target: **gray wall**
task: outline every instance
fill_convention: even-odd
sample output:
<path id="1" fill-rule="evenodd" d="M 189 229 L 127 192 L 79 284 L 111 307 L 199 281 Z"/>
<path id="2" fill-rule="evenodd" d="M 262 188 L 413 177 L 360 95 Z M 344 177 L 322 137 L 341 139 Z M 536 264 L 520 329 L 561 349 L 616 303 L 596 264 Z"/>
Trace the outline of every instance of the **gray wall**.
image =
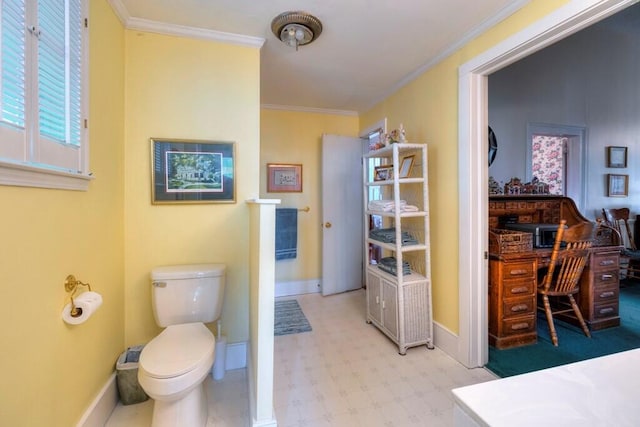
<path id="1" fill-rule="evenodd" d="M 489 79 L 489 124 L 497 135 L 499 150 L 495 161 L 489 169 L 489 175 L 500 181 L 506 181 L 515 176 L 524 179 L 526 174 L 527 125 L 532 122 L 587 127 L 584 183 L 586 191 L 582 213 L 592 219 L 604 207 L 630 207 L 633 213 L 640 213 L 640 42 L 640 20 L 640 6 L 636 5 L 603 22 L 597 24 L 491 75 Z M 629 174 L 629 197 L 607 197 L 606 177 L 608 173 Z M 606 146 L 628 146 L 628 165 L 626 169 L 606 168 Z"/>

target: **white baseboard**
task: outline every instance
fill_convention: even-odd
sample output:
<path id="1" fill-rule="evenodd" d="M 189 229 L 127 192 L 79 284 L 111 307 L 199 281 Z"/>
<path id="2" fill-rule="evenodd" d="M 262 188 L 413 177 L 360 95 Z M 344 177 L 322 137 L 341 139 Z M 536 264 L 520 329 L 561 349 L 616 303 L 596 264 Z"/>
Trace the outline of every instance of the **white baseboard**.
<path id="1" fill-rule="evenodd" d="M 313 293 L 319 293 L 321 290 L 321 279 L 312 279 L 304 281 L 299 281 L 279 282 L 275 283 L 275 297 L 289 296 Z"/>
<path id="2" fill-rule="evenodd" d="M 226 353 L 225 370 L 227 371 L 236 369 L 247 368 L 247 342 L 241 342 L 237 343 L 228 344 L 226 349 Z"/>
<path id="3" fill-rule="evenodd" d="M 252 419 L 252 427 L 277 427 L 278 425 L 275 419 L 267 421 L 261 421 L 259 422 L 254 419 Z"/>
<path id="4" fill-rule="evenodd" d="M 458 341 L 459 337 L 441 324 L 435 322 L 433 323 L 434 337 L 434 344 L 440 349 L 456 360 L 458 360 Z"/>
<path id="5" fill-rule="evenodd" d="M 114 372 L 109 378 L 106 383 L 93 401 L 83 415 L 80 421 L 78 422 L 77 427 L 103 427 L 109 418 L 117 404 L 119 399 L 116 382 L 116 375 Z"/>
<path id="6" fill-rule="evenodd" d="M 76 426 L 77 427 L 103 427 L 108 420 L 119 400 L 115 371 L 109 378 L 94 400 L 89 406 Z M 231 370 L 245 368 L 247 367 L 247 342 L 241 342 L 226 345 L 226 351 L 225 370 Z"/>

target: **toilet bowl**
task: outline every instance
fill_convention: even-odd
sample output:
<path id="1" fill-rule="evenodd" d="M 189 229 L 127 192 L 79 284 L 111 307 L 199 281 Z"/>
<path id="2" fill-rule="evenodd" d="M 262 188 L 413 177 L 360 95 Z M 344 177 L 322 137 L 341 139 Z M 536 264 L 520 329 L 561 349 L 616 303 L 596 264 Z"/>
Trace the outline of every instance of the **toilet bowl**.
<path id="1" fill-rule="evenodd" d="M 224 266 L 219 264 L 198 264 L 200 265 L 159 267 L 152 272 L 152 294 L 154 314 L 158 325 L 166 328 L 161 333 L 146 344 L 140 355 L 138 369 L 138 380 L 144 390 L 154 401 L 152 427 L 206 426 L 208 415 L 206 397 L 203 384 L 204 380 L 211 371 L 215 357 L 215 337 L 204 323 L 216 320 L 220 316 L 224 284 Z"/>
<path id="2" fill-rule="evenodd" d="M 140 357 L 138 376 L 140 384 L 148 395 L 155 401 L 152 426 L 205 426 L 207 421 L 206 398 L 203 388 L 203 381 L 210 372 L 214 361 L 215 347 L 215 338 L 203 323 L 191 323 L 170 326 L 146 345 Z"/>

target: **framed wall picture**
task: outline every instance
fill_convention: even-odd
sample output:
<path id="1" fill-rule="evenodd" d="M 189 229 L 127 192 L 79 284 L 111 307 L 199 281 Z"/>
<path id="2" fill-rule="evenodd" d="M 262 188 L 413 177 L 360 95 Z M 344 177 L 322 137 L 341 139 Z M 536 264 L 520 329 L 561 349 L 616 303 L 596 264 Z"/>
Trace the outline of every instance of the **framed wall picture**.
<path id="1" fill-rule="evenodd" d="M 628 175 L 624 174 L 608 174 L 608 197 L 628 197 Z"/>
<path id="2" fill-rule="evenodd" d="M 235 203 L 235 144 L 231 142 L 169 139 L 151 138 L 152 204 L 197 203 Z"/>
<path id="3" fill-rule="evenodd" d="M 269 163 L 267 166 L 267 192 L 302 192 L 302 164 L 277 164 Z"/>
<path id="4" fill-rule="evenodd" d="M 400 168 L 398 174 L 399 172 L 399 178 L 405 178 L 409 176 L 413 167 L 414 161 L 415 159 L 415 155 L 410 155 L 408 156 L 407 156 L 402 159 Z"/>
<path id="5" fill-rule="evenodd" d="M 627 147 L 617 146 L 608 146 L 607 149 L 607 167 L 612 168 L 627 168 Z"/>

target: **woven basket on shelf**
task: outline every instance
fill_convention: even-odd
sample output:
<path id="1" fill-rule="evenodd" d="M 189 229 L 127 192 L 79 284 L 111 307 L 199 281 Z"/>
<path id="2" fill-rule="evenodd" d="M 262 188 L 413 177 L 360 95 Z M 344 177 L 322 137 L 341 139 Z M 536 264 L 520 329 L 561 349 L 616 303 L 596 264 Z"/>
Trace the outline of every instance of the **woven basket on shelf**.
<path id="1" fill-rule="evenodd" d="M 491 229 L 489 232 L 489 252 L 495 254 L 501 254 L 523 252 L 531 251 L 533 247 L 532 244 L 532 234 L 503 229 Z"/>

